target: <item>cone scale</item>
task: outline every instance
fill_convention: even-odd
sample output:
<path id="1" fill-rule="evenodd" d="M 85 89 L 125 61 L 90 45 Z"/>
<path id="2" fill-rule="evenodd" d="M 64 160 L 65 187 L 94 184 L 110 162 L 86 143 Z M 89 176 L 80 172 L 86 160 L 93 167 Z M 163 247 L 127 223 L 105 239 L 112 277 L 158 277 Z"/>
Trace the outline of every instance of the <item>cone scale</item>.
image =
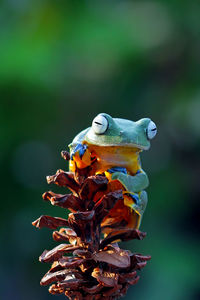
<path id="1" fill-rule="evenodd" d="M 120 249 L 118 242 L 131 240 L 135 239 L 142 240 L 146 234 L 136 229 L 127 228 L 121 221 L 116 218 L 110 222 L 105 222 L 111 209 L 118 203 L 123 200 L 123 194 L 121 188 L 109 193 L 108 184 L 108 179 L 103 175 L 87 176 L 90 172 L 90 167 L 82 169 L 77 168 L 75 172 L 66 172 L 62 170 L 58 170 L 55 175 L 47 176 L 47 182 L 71 189 L 72 193 L 63 195 L 48 191 L 43 194 L 43 199 L 51 203 L 62 208 L 70 211 L 67 219 L 43 215 L 32 223 L 37 228 L 47 227 L 53 230 L 53 239 L 59 244 L 51 250 L 45 250 L 39 258 L 40 262 L 52 264 L 49 270 L 40 281 L 41 286 L 50 285 L 49 290 L 50 294 L 63 294 L 70 299 L 82 300 L 83 299 L 89 300 L 106 299 L 117 299 L 125 295 L 129 287 L 136 284 L 139 280 L 138 271 L 143 268 L 151 257 L 142 255 L 138 253 L 132 253 L 128 250 Z M 68 152 L 62 151 L 61 156 L 68 161 L 70 157 Z"/>

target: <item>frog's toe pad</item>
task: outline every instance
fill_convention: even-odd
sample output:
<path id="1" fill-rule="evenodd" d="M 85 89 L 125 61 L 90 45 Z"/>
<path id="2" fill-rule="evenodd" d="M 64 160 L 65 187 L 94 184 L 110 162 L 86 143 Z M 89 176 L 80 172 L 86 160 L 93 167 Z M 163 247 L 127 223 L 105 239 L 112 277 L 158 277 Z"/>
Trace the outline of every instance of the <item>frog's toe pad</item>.
<path id="1" fill-rule="evenodd" d="M 121 172 L 122 173 L 127 174 L 127 169 L 123 167 L 113 167 L 109 169 L 108 168 L 107 172 L 112 173 L 110 174 L 117 172 Z"/>

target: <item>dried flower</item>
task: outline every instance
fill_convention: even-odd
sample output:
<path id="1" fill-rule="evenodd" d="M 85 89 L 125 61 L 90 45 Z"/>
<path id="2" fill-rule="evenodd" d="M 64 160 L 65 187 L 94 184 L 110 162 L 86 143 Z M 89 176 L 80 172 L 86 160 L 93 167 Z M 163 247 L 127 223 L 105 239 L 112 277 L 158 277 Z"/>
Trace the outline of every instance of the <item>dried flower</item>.
<path id="1" fill-rule="evenodd" d="M 137 271 L 143 268 L 151 257 L 138 254 L 134 254 L 127 250 L 120 249 L 117 243 L 119 241 L 126 241 L 134 239 L 143 239 L 146 234 L 135 229 L 127 228 L 120 219 L 114 216 L 110 218 L 109 213 L 116 204 L 123 200 L 122 190 L 109 191 L 107 178 L 103 175 L 88 176 L 89 168 L 75 170 L 75 174 L 58 170 L 55 175 L 47 177 L 47 182 L 56 184 L 60 186 L 68 187 L 72 192 L 71 194 L 61 195 L 49 191 L 43 194 L 43 199 L 63 208 L 71 211 L 67 219 L 46 216 L 42 216 L 32 223 L 37 228 L 47 227 L 54 230 L 61 226 L 61 228 L 53 232 L 53 240 L 62 243 L 51 250 L 45 250 L 38 260 L 52 264 L 50 270 L 45 274 L 40 283 L 42 285 L 51 285 L 48 291 L 52 294 L 64 294 L 70 299 L 74 299 L 79 300 L 84 299 L 88 300 L 99 299 L 116 299 L 126 294 L 128 287 L 138 282 L 139 278 Z M 69 157 L 68 152 L 62 151 L 61 156 L 68 161 Z M 102 232 L 107 233 L 104 238 Z"/>

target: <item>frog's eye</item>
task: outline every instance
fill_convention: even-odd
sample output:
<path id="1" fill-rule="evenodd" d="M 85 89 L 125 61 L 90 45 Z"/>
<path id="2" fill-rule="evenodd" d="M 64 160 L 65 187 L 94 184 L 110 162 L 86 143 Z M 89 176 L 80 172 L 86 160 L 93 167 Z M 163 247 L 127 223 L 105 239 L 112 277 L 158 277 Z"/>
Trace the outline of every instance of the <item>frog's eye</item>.
<path id="1" fill-rule="evenodd" d="M 150 139 L 154 138 L 157 132 L 157 128 L 154 122 L 152 121 L 150 121 L 148 126 L 147 129 L 147 138 Z"/>
<path id="2" fill-rule="evenodd" d="M 95 117 L 92 123 L 92 127 L 95 133 L 98 134 L 102 134 L 107 130 L 108 126 L 108 120 L 103 115 L 99 115 Z"/>

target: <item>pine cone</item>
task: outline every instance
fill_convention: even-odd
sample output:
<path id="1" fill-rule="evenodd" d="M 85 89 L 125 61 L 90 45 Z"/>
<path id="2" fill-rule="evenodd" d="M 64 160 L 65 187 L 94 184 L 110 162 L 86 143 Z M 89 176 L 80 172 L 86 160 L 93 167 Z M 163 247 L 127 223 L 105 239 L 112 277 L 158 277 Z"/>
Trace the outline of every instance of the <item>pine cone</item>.
<path id="1" fill-rule="evenodd" d="M 47 177 L 47 182 L 52 183 L 69 188 L 73 193 L 64 195 L 54 193 L 50 191 L 43 194 L 43 199 L 51 202 L 52 205 L 56 205 L 71 211 L 67 219 L 46 216 L 42 216 L 32 223 L 37 228 L 47 227 L 54 230 L 59 227 L 65 226 L 53 232 L 53 239 L 61 244 L 49 251 L 45 250 L 38 260 L 52 264 L 50 270 L 45 274 L 40 283 L 42 285 L 47 285 L 52 284 L 49 289 L 50 294 L 64 294 L 70 299 L 74 299 L 78 300 L 85 299 L 89 300 L 98 299 L 116 299 L 126 294 L 128 287 L 137 283 L 139 279 L 137 272 L 145 266 L 150 257 L 139 254 L 134 254 L 127 250 L 120 249 L 117 243 L 119 241 L 126 241 L 134 239 L 143 239 L 146 234 L 135 229 L 126 228 L 117 218 L 109 222 L 103 222 L 117 202 L 123 201 L 122 189 L 110 192 L 107 188 L 108 184 L 107 178 L 103 175 L 88 176 L 89 172 L 89 168 L 84 169 L 77 169 L 75 173 L 65 172 L 59 169 L 55 175 Z M 69 154 L 63 150 L 62 155 L 64 159 L 69 160 Z M 102 232 L 109 233 L 103 238 Z"/>

